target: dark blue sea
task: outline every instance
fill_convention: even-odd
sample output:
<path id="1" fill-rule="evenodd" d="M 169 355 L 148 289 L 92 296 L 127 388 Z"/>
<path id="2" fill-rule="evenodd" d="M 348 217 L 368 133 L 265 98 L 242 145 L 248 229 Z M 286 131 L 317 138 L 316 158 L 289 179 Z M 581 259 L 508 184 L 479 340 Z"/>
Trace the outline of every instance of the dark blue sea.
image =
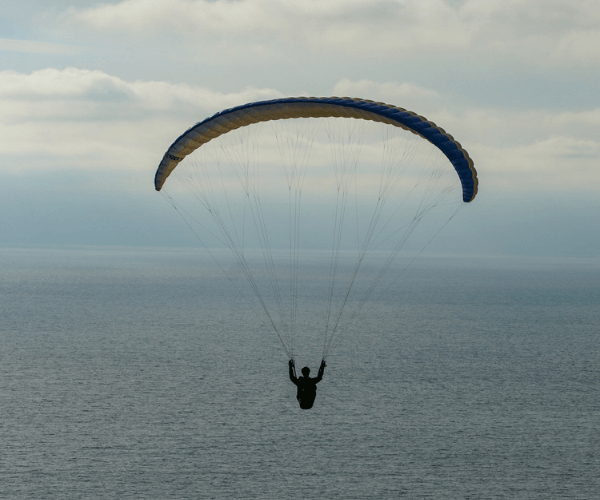
<path id="1" fill-rule="evenodd" d="M 366 307 L 358 328 L 348 332 L 331 355 L 312 410 L 300 410 L 287 374 L 287 358 L 276 336 L 231 287 L 211 261 L 192 250 L 123 248 L 0 249 L 0 499 L 267 499 L 298 498 L 333 499 L 600 499 L 600 260 L 448 257 L 421 256 L 396 290 Z M 319 351 L 307 360 L 316 370 Z"/>

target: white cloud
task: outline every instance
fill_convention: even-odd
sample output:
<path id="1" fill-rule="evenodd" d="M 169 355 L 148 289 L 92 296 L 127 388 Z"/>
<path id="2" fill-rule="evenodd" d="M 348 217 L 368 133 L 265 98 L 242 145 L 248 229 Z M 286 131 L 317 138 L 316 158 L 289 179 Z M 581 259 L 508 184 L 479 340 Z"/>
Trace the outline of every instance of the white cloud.
<path id="1" fill-rule="evenodd" d="M 0 51 L 7 51 L 29 53 L 56 54 L 72 54 L 81 52 L 85 49 L 76 46 L 27 40 L 13 39 L 0 38 Z"/>
<path id="2" fill-rule="evenodd" d="M 600 137 L 600 108 L 579 112 L 565 112 L 557 113 L 550 110 L 514 110 L 471 108 L 452 109 L 443 107 L 425 115 L 430 119 L 455 135 L 460 140 L 466 142 L 467 138 L 471 142 L 499 148 L 524 146 L 538 142 L 554 136 L 568 136 L 577 137 L 585 141 L 597 141 Z"/>
<path id="3" fill-rule="evenodd" d="M 394 82 L 380 83 L 369 80 L 352 81 L 348 78 L 344 78 L 337 83 L 333 89 L 334 95 L 341 96 L 362 97 L 398 105 L 402 107 L 410 106 L 407 104 L 402 104 L 407 101 L 413 102 L 418 101 L 424 101 L 435 102 L 439 100 L 439 94 L 432 90 L 421 87 L 413 83 L 401 83 Z"/>
<path id="4" fill-rule="evenodd" d="M 196 122 L 221 109 L 257 100 L 280 97 L 280 93 L 271 89 L 247 88 L 241 91 L 227 94 L 189 85 L 142 81 L 128 82 L 103 72 L 69 68 L 61 70 L 51 68 L 26 74 L 9 71 L 0 72 L 0 105 L 3 111 L 0 117 L 0 154 L 16 156 L 24 160 L 33 155 L 41 155 L 44 160 L 11 162 L 10 168 L 44 168 L 61 162 L 61 158 L 74 168 L 138 168 L 156 163 L 168 145 L 168 141 Z"/>
<path id="5" fill-rule="evenodd" d="M 63 70 L 48 68 L 27 74 L 11 71 L 4 71 L 0 73 L 0 96 L 4 97 L 19 98 L 36 97 L 57 98 L 65 96 L 72 97 L 78 97 L 97 93 L 101 94 L 110 91 L 127 92 L 127 84 L 123 81 L 116 77 L 108 75 L 100 71 L 82 70 L 71 68 Z"/>
<path id="6" fill-rule="evenodd" d="M 257 100 L 282 97 L 278 90 L 249 88 L 233 93 L 221 93 L 205 88 L 155 81 L 126 81 L 103 72 L 69 68 L 62 70 L 49 68 L 27 74 L 10 71 L 0 72 L 0 155 L 12 157 L 1 168 L 21 169 L 72 168 L 115 170 L 147 169 L 150 175 L 171 141 L 188 127 L 219 110 Z M 444 106 L 444 97 L 411 83 L 389 82 L 383 83 L 367 80 L 353 81 L 345 77 L 335 85 L 332 94 L 350 94 L 405 106 L 406 102 L 427 102 L 427 110 L 419 106 L 411 110 L 423 114 L 455 136 L 472 155 L 486 189 L 510 187 L 520 178 L 536 189 L 598 189 L 600 183 L 600 108 L 583 112 L 513 111 L 486 109 L 453 109 Z"/>
<path id="7" fill-rule="evenodd" d="M 38 120 L 78 120 L 95 121 L 109 118 L 113 120 L 127 120 L 153 116 L 153 112 L 187 117 L 195 116 L 201 119 L 206 115 L 241 103 L 283 96 L 275 89 L 261 89 L 249 87 L 238 92 L 223 93 L 200 87 L 156 81 L 140 81 L 128 82 L 104 72 L 71 68 L 61 70 L 50 68 L 26 74 L 10 71 L 0 72 L 0 100 L 3 104 L 3 122 L 14 122 Z"/>
<path id="8" fill-rule="evenodd" d="M 581 64 L 585 64 L 589 62 L 599 63 L 600 59 L 598 48 L 600 45 L 600 29 L 596 30 L 591 30 L 568 33 L 560 39 L 556 46 L 553 56 L 555 59 L 567 61 L 571 60 Z"/>
<path id="9" fill-rule="evenodd" d="M 586 140 L 568 135 L 558 135 L 523 146 L 512 147 L 508 146 L 502 148 L 477 145 L 471 151 L 474 157 L 480 160 L 477 166 L 483 190 L 496 190 L 509 189 L 521 192 L 528 196 L 550 191 L 562 192 L 585 191 L 596 194 L 600 188 L 600 141 Z"/>
<path id="10" fill-rule="evenodd" d="M 103 31 L 117 31 L 186 38 L 203 42 L 209 49 L 221 43 L 242 48 L 271 46 L 274 50 L 284 44 L 317 51 L 333 50 L 347 54 L 387 57 L 408 57 L 427 52 L 450 55 L 458 51 L 476 53 L 490 57 L 501 55 L 532 63 L 559 61 L 587 65 L 600 62 L 600 52 L 596 50 L 600 33 L 600 3 L 586 0 L 466 0 L 459 3 L 442 0 L 337 0 L 325 2 L 314 0 L 125 0 L 115 4 L 105 4 L 87 9 L 70 9 L 64 19 L 75 26 L 84 26 Z"/>
<path id="11" fill-rule="evenodd" d="M 73 68 L 67 68 L 63 70 L 48 68 L 27 74 L 11 71 L 0 72 L 0 98 L 26 98 L 30 99 L 41 98 L 58 99 L 65 96 L 70 99 L 84 98 L 92 102 L 96 100 L 109 102 L 128 100 L 131 104 L 150 109 L 171 109 L 179 103 L 200 108 L 212 108 L 216 110 L 236 104 L 245 98 L 261 98 L 280 97 L 279 93 L 272 89 L 257 89 L 249 87 L 239 92 L 226 94 L 199 87 L 193 87 L 187 84 L 173 84 L 165 82 L 147 81 L 127 82 L 119 78 L 98 70 L 89 70 Z"/>

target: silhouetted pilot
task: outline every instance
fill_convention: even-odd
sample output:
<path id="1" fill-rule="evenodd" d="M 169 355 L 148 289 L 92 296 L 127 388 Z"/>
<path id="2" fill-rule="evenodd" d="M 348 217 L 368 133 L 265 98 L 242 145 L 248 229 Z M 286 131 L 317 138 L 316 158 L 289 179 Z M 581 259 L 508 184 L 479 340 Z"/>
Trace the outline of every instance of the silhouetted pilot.
<path id="1" fill-rule="evenodd" d="M 307 367 L 302 368 L 302 377 L 296 377 L 294 360 L 290 358 L 289 365 L 289 373 L 291 381 L 297 386 L 297 399 L 302 409 L 309 409 L 313 407 L 317 389 L 316 384 L 320 382 L 323 376 L 324 369 L 326 366 L 325 360 L 322 359 L 317 378 L 309 378 L 310 369 Z"/>

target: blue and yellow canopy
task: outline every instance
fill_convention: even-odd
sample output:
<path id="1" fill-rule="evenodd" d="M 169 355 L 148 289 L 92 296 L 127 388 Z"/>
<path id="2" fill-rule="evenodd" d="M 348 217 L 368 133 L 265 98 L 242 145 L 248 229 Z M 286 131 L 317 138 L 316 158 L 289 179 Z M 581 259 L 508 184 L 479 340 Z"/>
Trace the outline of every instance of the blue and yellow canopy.
<path id="1" fill-rule="evenodd" d="M 166 180 L 179 163 L 188 155 L 211 140 L 238 128 L 252 124 L 266 121 L 297 118 L 312 118 L 329 117 L 352 118 L 380 122 L 403 128 L 422 137 L 437 147 L 449 160 L 456 170 L 462 184 L 463 201 L 468 203 L 476 197 L 478 185 L 477 173 L 469 155 L 455 139 L 444 130 L 420 115 L 392 105 L 355 98 L 321 97 L 295 97 L 255 102 L 224 110 L 190 128 L 171 145 L 161 161 L 155 176 L 155 190 L 160 191 Z"/>

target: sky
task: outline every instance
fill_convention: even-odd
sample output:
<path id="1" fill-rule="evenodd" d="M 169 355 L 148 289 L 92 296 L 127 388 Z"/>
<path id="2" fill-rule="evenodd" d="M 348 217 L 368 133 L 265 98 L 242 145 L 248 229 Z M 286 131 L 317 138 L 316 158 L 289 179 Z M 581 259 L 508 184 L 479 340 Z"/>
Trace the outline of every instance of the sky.
<path id="1" fill-rule="evenodd" d="M 600 91 L 600 2 L 589 0 L 131 0 L 98 3 L 92 0 L 5 0 L 0 9 L 0 247 L 41 245 L 188 246 L 196 243 L 164 199 L 153 190 L 153 175 L 165 151 L 177 136 L 193 124 L 225 108 L 258 100 L 289 96 L 351 96 L 389 103 L 418 112 L 451 133 L 472 156 L 480 178 L 479 195 L 435 241 L 434 252 L 467 255 L 598 258 L 600 245 Z"/>

